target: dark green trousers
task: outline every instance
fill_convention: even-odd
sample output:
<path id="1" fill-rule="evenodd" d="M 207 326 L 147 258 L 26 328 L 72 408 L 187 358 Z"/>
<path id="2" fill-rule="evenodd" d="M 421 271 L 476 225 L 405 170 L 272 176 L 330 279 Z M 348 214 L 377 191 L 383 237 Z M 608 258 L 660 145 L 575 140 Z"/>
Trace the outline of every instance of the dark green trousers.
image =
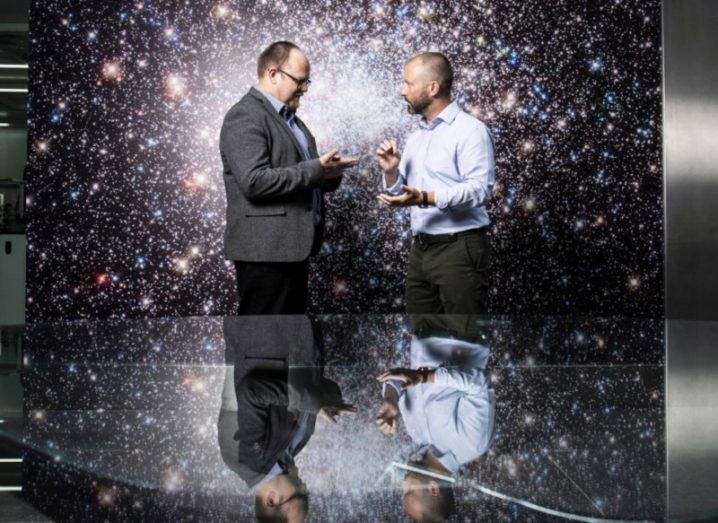
<path id="1" fill-rule="evenodd" d="M 425 238 L 422 242 L 417 236 L 413 239 L 409 260 L 406 285 L 406 303 L 407 313 L 441 313 L 448 314 L 487 313 L 490 261 L 490 250 L 487 228 L 483 228 L 466 235 L 455 236 L 449 241 L 433 242 L 431 238 Z"/>

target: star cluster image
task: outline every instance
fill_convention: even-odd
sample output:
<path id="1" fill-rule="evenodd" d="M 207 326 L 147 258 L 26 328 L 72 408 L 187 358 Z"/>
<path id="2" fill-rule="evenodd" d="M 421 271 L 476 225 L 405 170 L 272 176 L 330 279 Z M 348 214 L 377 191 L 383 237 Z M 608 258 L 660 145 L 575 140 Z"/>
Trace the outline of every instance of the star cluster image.
<path id="1" fill-rule="evenodd" d="M 311 62 L 312 84 L 298 112 L 317 139 L 320 152 L 336 147 L 360 163 L 346 174 L 339 190 L 327 197 L 327 229 L 323 249 L 310 265 L 310 312 L 394 312 L 403 310 L 403 285 L 411 236 L 408 211 L 385 208 L 375 199 L 380 190 L 380 172 L 373 153 L 383 139 L 394 138 L 401 147 L 418 124 L 399 95 L 403 63 L 415 53 L 430 50 L 446 53 L 455 70 L 454 96 L 464 110 L 486 123 L 495 141 L 496 182 L 490 208 L 492 245 L 491 310 L 496 313 L 576 313 L 651 317 L 663 314 L 663 254 L 660 1 L 539 2 L 510 0 L 365 2 L 267 0 L 235 1 L 90 1 L 51 0 L 33 3 L 31 10 L 28 197 L 28 319 L 35 320 L 69 318 L 228 314 L 237 306 L 234 268 L 222 255 L 226 203 L 217 143 L 224 113 L 256 83 L 256 58 L 271 41 L 286 39 L 299 44 Z"/>

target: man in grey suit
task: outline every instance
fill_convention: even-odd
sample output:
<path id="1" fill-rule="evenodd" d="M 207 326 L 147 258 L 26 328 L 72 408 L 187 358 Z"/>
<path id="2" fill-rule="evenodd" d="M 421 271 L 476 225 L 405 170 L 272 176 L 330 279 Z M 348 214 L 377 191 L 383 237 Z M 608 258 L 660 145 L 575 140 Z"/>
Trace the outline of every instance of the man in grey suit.
<path id="1" fill-rule="evenodd" d="M 311 82 L 309 62 L 299 48 L 290 42 L 275 42 L 262 52 L 258 60 L 258 82 L 225 116 L 220 137 L 220 150 L 223 164 L 227 203 L 227 219 L 225 235 L 225 257 L 235 262 L 240 300 L 239 314 L 300 314 L 306 311 L 308 288 L 308 258 L 318 252 L 321 245 L 324 225 L 324 207 L 323 194 L 334 190 L 340 185 L 343 170 L 357 163 L 355 159 L 340 158 L 335 149 L 319 158 L 314 138 L 306 126 L 296 115 L 302 97 L 307 91 Z"/>

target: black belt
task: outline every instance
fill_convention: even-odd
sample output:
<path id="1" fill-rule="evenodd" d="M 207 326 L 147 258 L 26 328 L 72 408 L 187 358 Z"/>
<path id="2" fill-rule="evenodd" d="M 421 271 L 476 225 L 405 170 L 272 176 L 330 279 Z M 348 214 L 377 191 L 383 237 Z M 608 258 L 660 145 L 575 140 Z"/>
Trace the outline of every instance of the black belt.
<path id="1" fill-rule="evenodd" d="M 419 233 L 414 236 L 414 240 L 422 246 L 426 246 L 434 244 L 455 242 L 459 237 L 470 236 L 485 233 L 488 227 L 487 226 L 446 234 L 433 234 Z"/>

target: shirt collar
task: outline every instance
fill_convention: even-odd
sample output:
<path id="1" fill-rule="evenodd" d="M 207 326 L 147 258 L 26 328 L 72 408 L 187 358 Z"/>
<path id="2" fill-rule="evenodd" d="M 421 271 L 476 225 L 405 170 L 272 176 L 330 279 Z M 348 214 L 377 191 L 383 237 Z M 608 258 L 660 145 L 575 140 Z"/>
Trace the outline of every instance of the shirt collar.
<path id="1" fill-rule="evenodd" d="M 432 129 L 436 127 L 439 123 L 444 122 L 450 124 L 453 122 L 460 110 L 457 102 L 453 101 L 438 115 L 432 120 L 431 124 L 427 124 L 423 118 L 420 121 L 420 127 L 427 129 Z"/>
<path id="2" fill-rule="evenodd" d="M 284 471 L 278 462 L 277 462 L 264 477 L 263 479 L 256 484 L 250 489 L 251 492 L 255 492 L 263 485 L 267 483 L 276 477 Z"/>
<path id="3" fill-rule="evenodd" d="M 278 113 L 282 114 L 283 112 L 282 110 L 286 108 L 286 105 L 280 101 L 275 97 L 266 91 L 258 87 L 255 88 L 270 102 L 273 107 Z"/>
<path id="4" fill-rule="evenodd" d="M 419 454 L 423 457 L 427 452 L 431 451 L 434 457 L 436 457 L 441 464 L 455 477 L 458 473 L 461 466 L 454 454 L 450 451 L 443 453 L 436 448 L 433 444 L 428 444 L 423 446 L 419 450 Z"/>

